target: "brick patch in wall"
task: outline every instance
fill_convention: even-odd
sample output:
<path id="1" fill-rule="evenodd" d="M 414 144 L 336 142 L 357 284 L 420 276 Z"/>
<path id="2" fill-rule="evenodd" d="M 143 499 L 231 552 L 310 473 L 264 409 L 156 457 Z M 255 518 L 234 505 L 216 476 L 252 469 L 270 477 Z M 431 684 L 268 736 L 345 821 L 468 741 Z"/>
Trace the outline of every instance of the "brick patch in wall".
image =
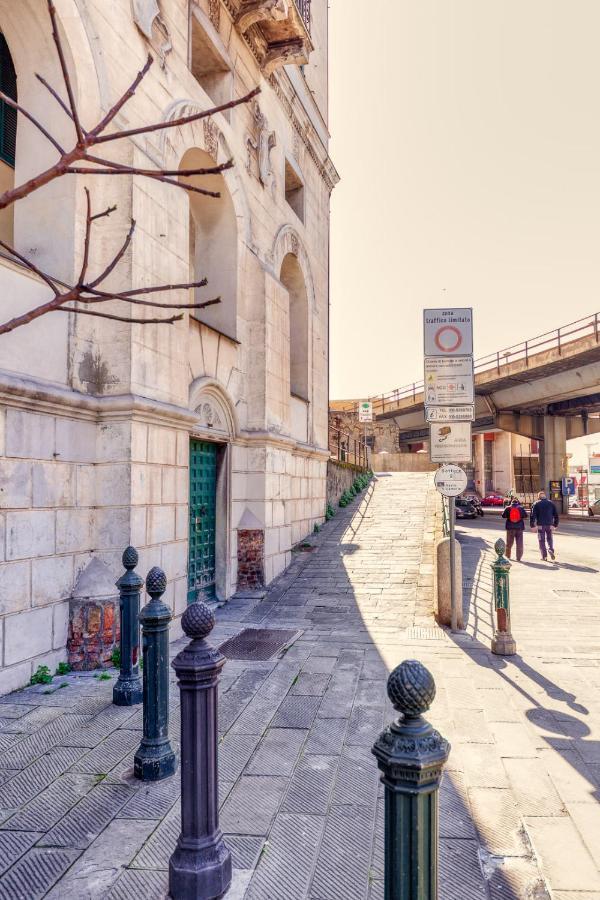
<path id="1" fill-rule="evenodd" d="M 69 635 L 67 645 L 68 661 L 74 671 L 90 671 L 110 664 L 113 650 L 120 637 L 119 598 L 89 599 L 71 599 L 70 604 Z"/>
<path id="2" fill-rule="evenodd" d="M 238 531 L 238 552 L 237 557 L 238 565 L 237 590 L 258 590 L 264 587 L 264 531 L 259 529 L 243 529 Z"/>

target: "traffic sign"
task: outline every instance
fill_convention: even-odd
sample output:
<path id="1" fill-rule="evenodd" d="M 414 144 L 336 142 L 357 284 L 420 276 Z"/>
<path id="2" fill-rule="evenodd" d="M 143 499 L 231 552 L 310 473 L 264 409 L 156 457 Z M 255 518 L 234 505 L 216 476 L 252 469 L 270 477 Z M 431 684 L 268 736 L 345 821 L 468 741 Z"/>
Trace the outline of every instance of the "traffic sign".
<path id="1" fill-rule="evenodd" d="M 371 401 L 364 401 L 359 404 L 359 422 L 364 423 L 369 423 L 373 421 L 373 405 Z"/>
<path id="2" fill-rule="evenodd" d="M 436 472 L 434 478 L 434 482 L 437 489 L 443 496 L 449 497 L 456 497 L 463 493 L 467 486 L 468 481 L 467 476 L 463 469 L 456 465 L 446 464 L 440 467 Z"/>
<path id="3" fill-rule="evenodd" d="M 449 406 L 429 406 L 425 408 L 425 414 L 426 422 L 431 423 L 462 422 L 470 422 L 475 420 L 474 405 Z"/>
<path id="4" fill-rule="evenodd" d="M 425 406 L 440 405 L 470 404 L 474 403 L 474 390 L 473 361 L 471 356 L 441 357 L 425 357 L 424 369 L 425 401 Z"/>
<path id="5" fill-rule="evenodd" d="M 441 463 L 472 462 L 471 422 L 457 422 L 450 424 L 435 423 L 430 425 L 430 457 L 432 461 Z"/>
<path id="6" fill-rule="evenodd" d="M 473 353 L 473 337 L 472 308 L 459 308 L 457 309 L 424 309 L 424 332 L 425 356 L 446 356 L 467 355 Z"/>

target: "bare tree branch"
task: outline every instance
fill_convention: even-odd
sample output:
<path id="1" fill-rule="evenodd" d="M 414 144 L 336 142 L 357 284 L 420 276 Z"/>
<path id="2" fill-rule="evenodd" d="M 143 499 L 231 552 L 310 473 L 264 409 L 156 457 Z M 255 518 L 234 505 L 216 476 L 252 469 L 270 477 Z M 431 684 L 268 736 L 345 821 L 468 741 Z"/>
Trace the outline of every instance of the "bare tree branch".
<path id="1" fill-rule="evenodd" d="M 79 315 L 87 315 L 94 316 L 126 323 L 147 324 L 171 324 L 184 318 L 183 314 L 176 315 L 168 318 L 148 318 L 148 319 L 124 317 L 107 313 L 103 313 L 95 311 L 80 309 L 74 309 L 69 307 L 57 306 L 50 311 L 62 311 L 75 313 Z"/>
<path id="2" fill-rule="evenodd" d="M 46 283 L 51 289 L 56 296 L 60 293 L 57 286 L 52 278 L 40 269 L 33 263 L 5 242 L 0 239 L 0 247 L 12 256 L 19 260 L 22 264 Z"/>
<path id="3" fill-rule="evenodd" d="M 61 41 L 59 36 L 56 18 L 56 11 L 53 0 L 48 0 L 48 8 L 51 20 L 52 28 L 52 35 L 57 51 L 65 85 L 67 92 L 71 112 L 77 135 L 78 144 L 83 145 L 84 141 L 84 133 L 79 118 L 71 82 Z"/>
<path id="4" fill-rule="evenodd" d="M 132 218 L 130 228 L 123 244 L 111 263 L 107 266 L 99 276 L 90 283 L 90 287 L 94 288 L 108 277 L 122 258 L 130 245 L 136 226 L 136 222 Z"/>
<path id="5" fill-rule="evenodd" d="M 39 73 L 35 73 L 35 76 L 49 92 L 70 119 L 73 120 L 72 114 L 68 107 L 62 99 L 58 93 Z"/>
<path id="6" fill-rule="evenodd" d="M 101 166 L 106 166 L 126 174 L 132 174 L 143 175 L 149 177 L 155 177 L 158 175 L 184 177 L 202 176 L 219 174 L 234 167 L 234 160 L 231 158 L 224 163 L 209 167 L 205 167 L 190 169 L 175 169 L 171 170 L 161 169 L 144 169 L 127 166 L 86 153 L 85 160 L 91 162 L 96 163 Z"/>
<path id="7" fill-rule="evenodd" d="M 57 150 L 63 156 L 65 152 L 61 146 L 43 126 L 32 115 L 9 96 L 0 91 L 0 99 L 9 106 L 19 112 L 37 128 Z"/>
<path id="8" fill-rule="evenodd" d="M 149 178 L 179 187 L 185 190 L 197 193 L 219 199 L 221 195 L 220 192 L 209 191 L 195 186 L 182 183 L 161 174 L 159 170 L 155 172 L 148 170 L 142 172 L 132 169 L 129 173 L 118 168 L 102 169 L 97 169 L 78 167 L 71 167 L 66 170 L 66 174 L 105 175 L 142 174 Z"/>
<path id="9" fill-rule="evenodd" d="M 89 251 L 92 222 L 91 201 L 89 189 L 85 186 L 86 202 L 86 226 L 84 242 L 84 251 L 81 272 L 78 280 L 78 284 L 83 283 L 87 270 L 89 259 Z"/>
<path id="10" fill-rule="evenodd" d="M 100 136 L 95 139 L 94 143 L 98 144 L 129 137 L 182 126 L 207 118 L 214 114 L 232 109 L 240 105 L 247 103 L 260 93 L 260 87 L 257 87 L 239 99 L 233 100 L 215 107 L 211 109 L 176 119 L 141 127 Z"/>
<path id="11" fill-rule="evenodd" d="M 137 88 L 149 70 L 153 62 L 153 57 L 149 54 L 144 66 L 138 73 L 136 77 L 128 89 L 114 105 L 100 122 L 88 135 L 95 136 L 101 134 L 123 107 L 134 95 Z"/>

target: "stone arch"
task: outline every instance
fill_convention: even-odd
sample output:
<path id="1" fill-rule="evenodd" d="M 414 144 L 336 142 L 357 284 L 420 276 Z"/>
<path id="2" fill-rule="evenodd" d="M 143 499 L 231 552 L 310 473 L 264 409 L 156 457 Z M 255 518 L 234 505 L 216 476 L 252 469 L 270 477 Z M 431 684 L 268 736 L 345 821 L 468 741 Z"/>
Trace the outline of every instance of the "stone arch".
<path id="1" fill-rule="evenodd" d="M 201 377 L 194 380 L 190 386 L 189 393 L 189 408 L 198 415 L 197 423 L 193 428 L 194 433 L 219 441 L 232 442 L 239 433 L 239 425 L 234 404 L 227 391 L 218 380 L 208 377 Z"/>
<path id="2" fill-rule="evenodd" d="M 274 241 L 271 255 L 274 274 L 279 279 L 285 256 L 289 254 L 297 258 L 306 287 L 310 314 L 312 315 L 316 313 L 314 286 L 308 253 L 300 236 L 294 227 L 290 225 L 284 225 L 278 231 Z"/>
<path id="3" fill-rule="evenodd" d="M 213 118 L 203 119 L 182 127 L 160 131 L 159 150 L 162 163 L 166 168 L 177 168 L 187 151 L 197 148 L 203 150 L 217 163 L 223 163 L 235 157 L 225 134 L 216 119 L 224 121 L 222 116 L 217 115 Z M 238 225 L 238 235 L 242 236 L 248 247 L 253 245 L 251 225 L 250 206 L 239 170 L 239 164 L 224 172 L 223 177 L 232 200 Z M 174 100 L 163 112 L 161 119 L 166 122 L 203 111 L 206 107 L 198 101 L 190 98 Z"/>

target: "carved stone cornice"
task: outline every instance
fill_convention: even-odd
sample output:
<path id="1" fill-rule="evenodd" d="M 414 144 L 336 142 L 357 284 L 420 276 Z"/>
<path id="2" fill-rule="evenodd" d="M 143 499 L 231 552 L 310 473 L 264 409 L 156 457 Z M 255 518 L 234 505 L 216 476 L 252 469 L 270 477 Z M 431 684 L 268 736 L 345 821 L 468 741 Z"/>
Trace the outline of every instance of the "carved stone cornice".
<path id="1" fill-rule="evenodd" d="M 278 97 L 295 132 L 315 165 L 320 176 L 324 181 L 330 193 L 340 179 L 339 175 L 329 155 L 309 117 L 303 108 L 294 103 L 296 96 L 295 90 L 284 73 L 272 73 L 269 79 L 270 85 Z"/>

